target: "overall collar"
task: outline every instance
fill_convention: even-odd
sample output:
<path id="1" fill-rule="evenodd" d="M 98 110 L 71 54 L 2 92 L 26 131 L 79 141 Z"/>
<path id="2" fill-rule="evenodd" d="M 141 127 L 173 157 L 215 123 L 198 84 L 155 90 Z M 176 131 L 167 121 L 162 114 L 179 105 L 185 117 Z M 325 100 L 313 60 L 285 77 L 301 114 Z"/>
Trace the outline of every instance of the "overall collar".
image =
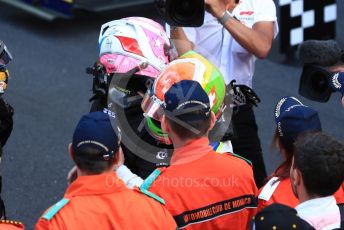
<path id="1" fill-rule="evenodd" d="M 183 146 L 174 150 L 171 160 L 171 165 L 176 165 L 188 163 L 197 160 L 201 158 L 210 152 L 214 150 L 212 148 L 209 144 L 209 140 L 207 137 L 203 137 L 198 139 L 192 140 L 188 142 Z"/>
<path id="2" fill-rule="evenodd" d="M 97 175 L 85 176 L 79 176 L 68 188 L 65 194 L 65 197 L 83 196 L 92 195 L 106 194 L 110 193 L 119 192 L 127 189 L 123 181 L 119 179 L 115 172 L 108 172 L 110 173 L 105 173 Z"/>

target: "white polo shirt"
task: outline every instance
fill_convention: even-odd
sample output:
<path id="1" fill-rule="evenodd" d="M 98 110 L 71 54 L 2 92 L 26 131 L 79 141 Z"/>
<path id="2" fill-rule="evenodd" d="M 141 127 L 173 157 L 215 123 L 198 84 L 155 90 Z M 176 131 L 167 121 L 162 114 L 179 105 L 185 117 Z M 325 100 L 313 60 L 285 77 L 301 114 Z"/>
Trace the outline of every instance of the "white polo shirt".
<path id="1" fill-rule="evenodd" d="M 254 72 L 256 57 L 241 46 L 221 24 L 210 14 L 206 12 L 205 15 L 204 23 L 201 27 L 195 28 L 183 28 L 189 40 L 195 44 L 195 51 L 200 53 L 218 67 L 224 76 L 226 84 L 230 83 L 231 80 L 235 79 L 238 84 L 244 84 L 252 88 L 252 79 Z M 245 25 L 250 28 L 256 23 L 262 21 L 270 21 L 274 22 L 274 37 L 276 37 L 278 33 L 278 26 L 276 14 L 276 8 L 273 0 L 241 0 L 239 4 L 234 9 L 232 13 L 237 19 Z"/>
<path id="2" fill-rule="evenodd" d="M 305 220 L 310 224 L 317 230 L 331 230 L 340 227 L 340 223 L 341 219 L 339 207 L 337 206 L 335 196 L 327 196 L 329 197 L 318 198 L 306 201 L 296 206 L 295 208 L 297 211 L 299 217 Z"/>

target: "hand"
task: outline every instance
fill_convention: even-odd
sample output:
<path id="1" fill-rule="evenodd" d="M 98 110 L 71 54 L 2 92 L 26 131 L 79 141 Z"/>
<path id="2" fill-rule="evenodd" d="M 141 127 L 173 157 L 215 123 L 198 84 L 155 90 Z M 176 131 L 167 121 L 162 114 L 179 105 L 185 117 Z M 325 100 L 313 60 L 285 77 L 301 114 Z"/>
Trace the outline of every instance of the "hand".
<path id="1" fill-rule="evenodd" d="M 220 19 L 227 8 L 226 5 L 226 0 L 205 0 L 205 7 L 206 11 L 207 11 L 212 14 L 215 18 Z"/>
<path id="2" fill-rule="evenodd" d="M 68 172 L 67 179 L 67 184 L 70 185 L 71 183 L 77 179 L 78 175 L 77 171 L 77 167 L 75 166 Z"/>

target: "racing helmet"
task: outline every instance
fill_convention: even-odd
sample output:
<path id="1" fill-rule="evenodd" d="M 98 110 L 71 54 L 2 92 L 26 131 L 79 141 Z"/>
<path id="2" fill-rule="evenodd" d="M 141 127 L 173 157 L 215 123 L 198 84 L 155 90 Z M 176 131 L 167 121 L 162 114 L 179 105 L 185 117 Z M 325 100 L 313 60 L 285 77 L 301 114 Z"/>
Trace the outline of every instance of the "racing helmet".
<path id="1" fill-rule="evenodd" d="M 7 48 L 4 42 L 0 40 L 0 96 L 4 93 L 7 87 L 8 83 L 9 76 L 9 72 L 6 67 L 8 63 L 12 60 L 12 56 L 10 52 Z"/>
<path id="2" fill-rule="evenodd" d="M 177 53 L 163 27 L 159 24 L 151 19 L 140 17 L 130 17 L 112 21 L 111 21 L 102 25 L 98 41 L 100 52 L 100 62 L 105 68 L 107 73 L 125 73 L 145 63 L 144 68 L 142 68 L 135 74 L 155 78 L 156 78 L 171 60 L 175 58 Z"/>
<path id="3" fill-rule="evenodd" d="M 174 83 L 184 80 L 193 80 L 198 81 L 209 97 L 210 105 L 212 110 L 216 116 L 216 118 L 220 117 L 225 106 L 224 102 L 226 91 L 225 82 L 223 76 L 217 67 L 216 67 L 201 55 L 193 51 L 189 51 L 176 60 L 171 62 L 155 81 L 151 89 L 147 91 L 141 105 L 146 119 L 146 128 L 151 135 L 160 142 L 168 145 L 172 144 L 167 134 L 162 131 L 160 123 L 162 116 L 164 113 L 164 95 Z"/>
<path id="4" fill-rule="evenodd" d="M 6 68 L 2 67 L 4 68 L 0 68 L 0 96 L 4 93 L 7 87 L 8 83 L 9 76 L 9 72 Z"/>
<path id="5" fill-rule="evenodd" d="M 4 42 L 0 40 L 0 69 L 1 69 L 5 68 L 8 63 L 13 59 L 11 54 L 7 48 Z"/>

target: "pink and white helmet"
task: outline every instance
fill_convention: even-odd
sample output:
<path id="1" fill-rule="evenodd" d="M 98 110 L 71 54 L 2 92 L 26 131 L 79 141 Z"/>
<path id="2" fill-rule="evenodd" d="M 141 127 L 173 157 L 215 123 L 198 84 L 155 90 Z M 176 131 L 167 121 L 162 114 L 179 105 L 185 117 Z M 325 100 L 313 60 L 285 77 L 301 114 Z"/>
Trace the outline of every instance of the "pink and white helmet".
<path id="1" fill-rule="evenodd" d="M 173 60 L 176 52 L 169 38 L 161 25 L 154 21 L 153 20 L 141 17 L 129 17 L 109 22 L 102 25 L 99 37 L 100 61 L 106 69 L 107 73 L 124 73 L 144 63 L 148 64 L 146 68 L 140 70 L 137 74 L 146 76 L 156 78 L 171 60 Z"/>

